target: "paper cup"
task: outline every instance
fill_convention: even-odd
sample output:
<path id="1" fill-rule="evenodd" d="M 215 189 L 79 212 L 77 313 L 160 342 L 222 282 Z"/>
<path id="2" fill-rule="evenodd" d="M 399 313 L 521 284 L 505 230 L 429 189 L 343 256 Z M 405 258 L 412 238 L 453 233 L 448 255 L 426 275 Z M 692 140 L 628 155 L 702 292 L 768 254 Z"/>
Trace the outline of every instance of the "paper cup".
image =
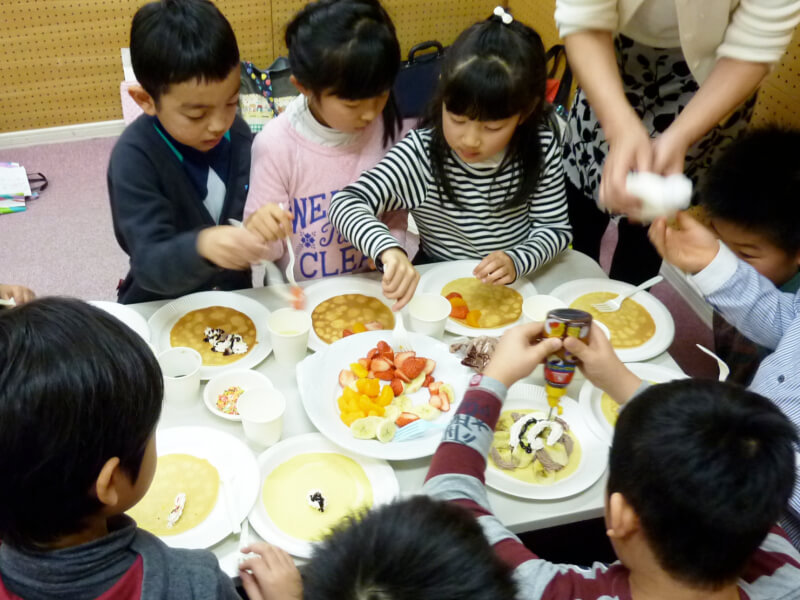
<path id="1" fill-rule="evenodd" d="M 443 335 L 448 317 L 452 308 L 449 301 L 439 294 L 429 293 L 421 293 L 415 295 L 408 304 L 408 309 L 411 330 L 440 340 Z"/>
<path id="2" fill-rule="evenodd" d="M 523 301 L 522 310 L 525 322 L 543 322 L 547 314 L 550 310 L 569 307 L 566 303 L 560 299 L 553 296 L 540 294 L 528 297 Z"/>
<path id="3" fill-rule="evenodd" d="M 309 334 L 312 324 L 311 317 L 307 312 L 290 308 L 283 308 L 271 313 L 267 323 L 276 360 L 281 364 L 293 365 L 305 358 Z"/>
<path id="4" fill-rule="evenodd" d="M 157 358 L 162 371 L 164 383 L 164 399 L 167 404 L 187 406 L 197 400 L 200 381 L 200 370 L 202 366 L 202 359 L 199 353 L 194 349 L 185 347 L 174 347 L 160 353 Z"/>
<path id="5" fill-rule="evenodd" d="M 282 433 L 282 421 L 286 406 L 285 398 L 279 390 L 272 388 L 260 388 L 246 391 L 238 398 L 237 407 L 244 429 L 245 437 L 255 445 L 265 448 L 273 445 L 280 440 Z"/>

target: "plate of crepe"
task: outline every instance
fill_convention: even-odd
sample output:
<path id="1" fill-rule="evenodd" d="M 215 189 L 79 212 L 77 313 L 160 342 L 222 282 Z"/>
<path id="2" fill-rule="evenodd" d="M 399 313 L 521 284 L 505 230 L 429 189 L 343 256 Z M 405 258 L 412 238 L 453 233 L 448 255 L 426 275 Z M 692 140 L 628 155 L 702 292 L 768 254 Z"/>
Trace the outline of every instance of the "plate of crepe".
<path id="1" fill-rule="evenodd" d="M 324 279 L 305 288 L 305 300 L 306 310 L 311 314 L 312 322 L 308 345 L 314 351 L 324 350 L 332 343 L 344 337 L 345 331 L 353 334 L 374 328 L 388 330 L 394 328 L 394 315 L 390 307 L 390 302 L 384 298 L 380 281 L 363 277 L 349 276 Z"/>
<path id="2" fill-rule="evenodd" d="M 271 312 L 258 301 L 236 293 L 221 291 L 207 291 L 192 294 L 179 298 L 161 307 L 150 317 L 149 324 L 153 344 L 157 354 L 174 346 L 187 346 L 199 352 L 203 360 L 200 376 L 204 380 L 231 369 L 250 369 L 268 357 L 272 347 L 266 322 Z M 215 330 L 215 336 L 209 339 L 206 335 L 206 329 Z M 239 335 L 240 341 L 234 338 Z"/>
<path id="3" fill-rule="evenodd" d="M 258 534 L 265 540 L 300 558 L 309 558 L 315 542 L 320 540 L 336 525 L 350 516 L 395 499 L 399 493 L 399 485 L 393 470 L 386 461 L 363 457 L 336 446 L 318 432 L 288 438 L 268 449 L 258 457 L 259 475 L 259 489 L 258 498 L 249 515 L 249 520 Z"/>
<path id="4" fill-rule="evenodd" d="M 461 295 L 468 309 L 480 311 L 477 327 L 468 325 L 466 319 L 449 318 L 446 323 L 446 330 L 454 334 L 471 337 L 484 336 L 498 336 L 511 327 L 522 322 L 522 303 L 524 299 L 537 293 L 534 285 L 524 277 L 508 285 L 497 285 L 485 284 L 473 276 L 474 270 L 481 261 L 466 259 L 449 262 L 439 263 L 422 275 L 418 287 L 419 292 L 438 293 L 445 296 L 454 292 Z"/>
<path id="5" fill-rule="evenodd" d="M 599 278 L 588 278 L 571 281 L 554 288 L 549 294 L 564 301 L 572 308 L 578 308 L 592 314 L 593 318 L 607 326 L 611 335 L 610 340 L 619 358 L 624 362 L 636 362 L 650 359 L 667 350 L 672 342 L 675 334 L 674 322 L 668 309 L 654 296 L 646 291 L 641 291 L 624 300 L 619 311 L 602 313 L 593 308 L 590 304 L 602 302 L 633 289 L 631 284 L 615 280 Z"/>
<path id="6" fill-rule="evenodd" d="M 580 407 L 589 427 L 598 438 L 610 446 L 613 440 L 614 428 L 621 406 L 607 394 L 587 380 L 583 385 L 579 393 L 579 401 Z M 678 369 L 646 363 L 630 363 L 625 366 L 642 380 L 652 383 L 662 383 L 679 379 L 684 379 L 688 376 Z"/>
<path id="7" fill-rule="evenodd" d="M 528 384 L 516 384 L 510 388 L 494 433 L 493 450 L 487 460 L 486 484 L 494 489 L 517 497 L 540 500 L 551 500 L 565 498 L 580 493 L 594 484 L 604 474 L 608 461 L 608 448 L 588 428 L 577 403 L 569 397 L 562 397 L 563 415 L 556 415 L 559 420 L 554 428 L 562 427 L 555 435 L 559 440 L 546 439 L 551 430 L 547 428 L 542 430 L 547 442 L 553 442 L 553 446 L 544 446 L 547 456 L 541 456 L 534 447 L 531 453 L 522 452 L 520 456 L 527 454 L 532 460 L 525 459 L 523 465 L 516 467 L 511 466 L 517 462 L 516 452 L 511 456 L 509 441 L 515 430 L 512 424 L 519 419 L 524 419 L 515 429 L 524 433 L 527 429 L 519 427 L 531 416 L 545 423 L 549 409 L 544 387 Z M 508 465 L 505 469 L 498 466 L 500 461 Z M 571 438 L 568 443 L 563 440 L 565 436 Z M 551 468 L 545 469 L 543 463 Z"/>
<path id="8" fill-rule="evenodd" d="M 425 432 L 422 437 L 405 441 L 394 440 L 381 442 L 376 439 L 359 439 L 343 420 L 343 412 L 339 403 L 344 393 L 340 380 L 341 374 L 376 347 L 379 341 L 388 339 L 389 332 L 373 331 L 347 337 L 334 343 L 325 350 L 307 357 L 297 367 L 298 387 L 305 411 L 313 424 L 324 436 L 337 445 L 359 455 L 387 460 L 409 460 L 433 455 L 445 429 L 462 398 L 472 371 L 461 364 L 459 360 L 443 342 L 415 333 L 409 333 L 409 338 L 417 356 L 435 361 L 432 378 L 451 386 L 452 400 L 447 411 L 437 409 L 422 418 L 438 426 Z M 403 405 L 400 412 L 422 411 L 423 407 L 430 407 L 431 394 L 429 388 L 422 386 L 416 391 L 403 393 L 407 403 Z M 389 381 L 377 380 L 385 388 Z"/>
<path id="9" fill-rule="evenodd" d="M 143 528 L 156 535 L 171 547 L 192 549 L 207 548 L 219 542 L 232 532 L 231 521 L 228 515 L 228 497 L 233 504 L 232 514 L 240 523 L 249 513 L 258 493 L 259 480 L 257 458 L 242 441 L 231 435 L 212 428 L 188 426 L 162 429 L 156 432 L 158 461 L 153 482 L 144 497 L 128 513 Z M 175 507 L 178 494 L 185 494 L 185 503 L 179 517 L 169 526 L 170 513 Z M 229 495 L 222 487 L 230 486 Z"/>

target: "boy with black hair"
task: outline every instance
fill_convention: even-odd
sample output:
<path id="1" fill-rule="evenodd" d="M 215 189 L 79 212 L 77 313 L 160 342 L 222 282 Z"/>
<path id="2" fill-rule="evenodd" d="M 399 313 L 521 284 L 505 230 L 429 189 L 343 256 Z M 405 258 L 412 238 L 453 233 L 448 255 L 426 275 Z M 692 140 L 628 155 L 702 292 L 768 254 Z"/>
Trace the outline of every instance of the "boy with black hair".
<path id="1" fill-rule="evenodd" d="M 702 183 L 700 199 L 710 218 L 711 226 L 725 245 L 783 292 L 796 293 L 800 287 L 800 204 L 797 200 L 800 187 L 800 163 L 797 159 L 797 150 L 800 146 L 800 132 L 771 126 L 752 131 L 736 140 L 709 169 Z M 725 320 L 719 312 L 714 312 L 714 328 L 715 352 L 727 363 L 731 370 L 728 380 L 746 385 L 751 383 L 761 361 L 772 351 L 752 341 Z M 764 173 L 764 177 L 754 177 L 752 173 Z"/>
<path id="2" fill-rule="evenodd" d="M 239 599 L 232 582 L 220 569 L 216 558 L 208 551 L 171 549 L 123 513 L 138 502 L 148 490 L 156 468 L 155 429 L 162 409 L 163 377 L 153 353 L 137 334 L 105 312 L 77 300 L 45 298 L 0 313 L 0 347 L 11 349 L 0 363 L 0 600 L 64 599 L 139 600 Z M 246 564 L 261 580 L 276 580 L 263 574 L 287 573 L 289 568 L 267 561 L 267 547 L 252 548 L 264 558 L 251 560 Z M 295 587 L 300 583 L 294 570 Z"/>
<path id="3" fill-rule="evenodd" d="M 264 241 L 251 232 L 229 225 L 229 219 L 241 220 L 249 182 L 251 131 L 237 113 L 240 79 L 239 52 L 234 32 L 222 13 L 208 0 L 161 0 L 141 6 L 132 20 L 130 44 L 132 66 L 140 85 L 130 87 L 130 95 L 145 112 L 124 131 L 112 152 L 108 172 L 108 184 L 115 234 L 120 245 L 130 258 L 130 271 L 118 289 L 119 302 L 129 303 L 174 297 L 202 290 L 251 288 L 250 264 L 260 261 L 268 249 Z"/>
<path id="4" fill-rule="evenodd" d="M 791 277 L 800 263 L 800 204 L 797 199 L 800 182 L 800 162 L 797 157 L 798 132 L 772 128 L 752 133 L 732 145 L 716 174 L 706 185 L 709 207 L 713 214 L 725 214 L 724 218 L 712 218 L 712 223 L 725 244 L 712 232 L 685 213 L 679 213 L 677 219 L 678 229 L 668 227 L 662 218 L 651 225 L 649 237 L 662 257 L 687 273 L 708 301 L 723 317 L 752 341 L 768 349 L 769 353 L 760 363 L 749 388 L 773 401 L 797 427 L 800 423 L 800 291 L 786 292 L 777 289 L 775 282 Z M 796 547 L 800 549 L 800 483 L 793 492 L 786 515 L 782 523 Z M 750 199 L 750 219 L 742 197 Z M 731 197 L 731 207 L 722 208 L 727 196 Z M 800 480 L 800 459 L 796 470 Z"/>
<path id="5" fill-rule="evenodd" d="M 647 388 L 621 364 L 604 336 L 594 329 L 588 346 L 572 338 L 564 342 L 569 351 L 581 356 L 587 376 L 605 385 L 612 396 L 625 399 L 640 392 L 620 414 L 611 451 L 605 515 L 609 536 L 621 562 L 610 565 L 596 564 L 588 569 L 550 563 L 536 557 L 492 514 L 483 481 L 487 455 L 508 387 L 527 375 L 562 343 L 557 338 L 536 342 L 541 333 L 541 323 L 531 323 L 506 332 L 483 376 L 475 375 L 434 456 L 423 491 L 434 499 L 444 500 L 472 512 L 498 557 L 512 567 L 519 598 L 550 600 L 637 600 L 643 598 L 723 600 L 746 598 L 795 599 L 800 589 L 800 556 L 775 524 L 784 508 L 793 483 L 793 444 L 798 437 L 791 423 L 768 400 L 730 384 L 686 380 Z M 455 580 L 446 564 L 459 549 L 459 541 L 418 527 L 410 517 L 385 531 L 367 520 L 353 523 L 351 532 L 341 528 L 313 554 L 305 586 L 306 598 L 348 600 L 362 598 L 433 600 L 482 597 L 481 590 L 449 587 Z M 420 549 L 438 548 L 418 576 L 413 547 L 404 548 L 405 529 L 414 531 Z M 459 557 L 464 578 L 473 581 L 474 572 L 492 570 L 483 555 Z M 361 538 L 359 554 L 338 552 L 340 539 Z M 395 568 L 386 571 L 375 568 L 377 554 L 396 558 Z M 446 575 L 444 582 L 436 579 L 440 565 Z M 509 576 L 495 570 L 498 582 Z M 329 584 L 334 581 L 340 584 L 334 592 Z M 396 553 L 398 539 L 404 552 Z"/>

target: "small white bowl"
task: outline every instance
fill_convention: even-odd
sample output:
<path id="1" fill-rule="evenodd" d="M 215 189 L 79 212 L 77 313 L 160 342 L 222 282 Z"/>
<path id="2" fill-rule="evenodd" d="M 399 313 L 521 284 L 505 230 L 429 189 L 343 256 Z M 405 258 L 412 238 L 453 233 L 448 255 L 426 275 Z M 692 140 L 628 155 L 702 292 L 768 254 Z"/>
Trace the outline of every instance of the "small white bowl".
<path id="1" fill-rule="evenodd" d="M 253 370 L 238 369 L 224 372 L 210 379 L 206 385 L 203 394 L 204 404 L 212 414 L 230 421 L 241 421 L 241 415 L 226 414 L 216 408 L 216 403 L 219 395 L 231 386 L 239 386 L 244 392 L 254 389 L 270 389 L 274 387 L 271 381 L 265 376 Z"/>
<path id="2" fill-rule="evenodd" d="M 523 301 L 522 310 L 525 322 L 531 322 L 533 321 L 542 322 L 546 319 L 547 313 L 551 310 L 562 308 L 567 308 L 568 306 L 564 301 L 554 296 L 539 294 L 527 298 Z"/>

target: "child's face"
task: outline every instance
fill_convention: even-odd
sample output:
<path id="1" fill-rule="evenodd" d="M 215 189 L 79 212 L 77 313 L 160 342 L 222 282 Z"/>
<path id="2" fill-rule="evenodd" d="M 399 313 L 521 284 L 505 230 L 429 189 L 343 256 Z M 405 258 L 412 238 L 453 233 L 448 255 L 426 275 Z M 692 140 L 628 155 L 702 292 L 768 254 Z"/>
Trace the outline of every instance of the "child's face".
<path id="1" fill-rule="evenodd" d="M 497 121 L 478 121 L 450 112 L 443 106 L 442 120 L 444 137 L 451 149 L 466 163 L 475 163 L 488 159 L 503 150 L 507 147 L 521 119 L 519 114 Z"/>
<path id="2" fill-rule="evenodd" d="M 740 225 L 724 219 L 712 218 L 711 223 L 713 228 L 721 239 L 738 257 L 751 265 L 761 274 L 766 277 L 777 286 L 781 286 L 797 274 L 800 263 L 800 252 L 792 254 L 777 246 L 763 233 L 745 228 Z"/>
<path id="3" fill-rule="evenodd" d="M 235 117 L 239 98 L 240 78 L 239 68 L 235 67 L 223 81 L 202 81 L 197 79 L 171 85 L 161 97 L 157 105 L 150 114 L 155 114 L 168 133 L 179 142 L 203 152 L 211 150 L 221 141 L 224 134 L 230 129 Z"/>
<path id="4" fill-rule="evenodd" d="M 318 122 L 330 128 L 346 133 L 356 133 L 363 130 L 376 118 L 382 114 L 389 97 L 389 89 L 383 93 L 374 97 L 356 100 L 347 99 L 325 92 L 321 95 L 310 95 L 303 91 L 309 98 L 309 106 L 313 115 Z"/>

